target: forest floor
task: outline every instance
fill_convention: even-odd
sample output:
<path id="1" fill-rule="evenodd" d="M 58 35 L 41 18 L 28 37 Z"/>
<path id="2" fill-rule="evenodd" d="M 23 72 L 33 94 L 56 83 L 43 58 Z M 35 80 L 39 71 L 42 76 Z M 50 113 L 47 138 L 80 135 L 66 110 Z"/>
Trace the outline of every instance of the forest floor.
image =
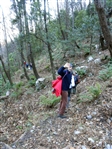
<path id="1" fill-rule="evenodd" d="M 48 81 L 47 86 L 43 89 L 38 92 L 35 89 L 33 93 L 29 91 L 30 89 L 25 88 L 23 94 L 17 99 L 13 99 L 9 97 L 9 98 L 0 102 L 1 124 L 0 135 L 0 147 L 3 149 L 112 149 L 112 78 L 104 82 L 98 79 L 99 71 L 103 69 L 104 61 L 100 64 L 96 64 L 92 61 L 87 63 L 87 59 L 81 58 L 75 58 L 75 60 L 72 59 L 73 63 L 74 63 L 78 66 L 88 66 L 89 70 L 89 74 L 84 77 L 78 85 L 76 94 L 72 94 L 70 104 L 68 109 L 67 109 L 65 114 L 68 118 L 62 119 L 57 117 L 58 112 L 59 104 L 52 108 L 46 108 L 39 104 L 39 97 L 42 95 L 47 95 L 50 90 L 51 92 L 51 81 L 48 77 L 52 75 L 47 71 L 40 71 L 43 77 L 45 77 Z M 93 85 L 97 82 L 101 82 L 100 83 L 104 89 L 100 96 L 93 101 L 89 102 L 78 102 L 78 95 L 86 90 L 87 86 Z M 101 54 L 95 53 L 94 56 L 95 59 L 102 57 L 105 55 L 109 55 L 108 51 L 102 51 Z M 19 82 L 19 73 L 15 77 L 15 81 Z"/>

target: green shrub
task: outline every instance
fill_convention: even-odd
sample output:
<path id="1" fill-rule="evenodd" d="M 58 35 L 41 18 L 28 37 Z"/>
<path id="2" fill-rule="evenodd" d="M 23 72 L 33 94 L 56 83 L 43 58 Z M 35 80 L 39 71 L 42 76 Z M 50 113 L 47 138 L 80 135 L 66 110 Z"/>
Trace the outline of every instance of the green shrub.
<path id="1" fill-rule="evenodd" d="M 37 81 L 34 80 L 29 80 L 28 83 L 28 85 L 26 86 L 31 87 L 35 86 L 35 82 Z"/>
<path id="2" fill-rule="evenodd" d="M 101 85 L 98 83 L 97 83 L 93 86 L 87 87 L 88 91 L 85 93 L 81 93 L 78 98 L 78 102 L 88 102 L 92 101 L 98 97 L 102 92 Z"/>
<path id="3" fill-rule="evenodd" d="M 103 70 L 99 72 L 99 74 L 98 78 L 104 81 L 108 80 L 112 75 L 112 65 L 109 64 L 109 65 L 104 68 L 106 69 L 103 69 Z"/>
<path id="4" fill-rule="evenodd" d="M 87 87 L 88 91 L 93 97 L 94 98 L 96 98 L 101 94 L 102 90 L 101 89 L 101 85 L 98 83 L 96 83 L 95 86 L 93 86 Z"/>
<path id="5" fill-rule="evenodd" d="M 51 93 L 49 93 L 48 96 L 42 95 L 40 97 L 40 104 L 45 106 L 46 107 L 50 107 L 50 108 L 54 107 L 58 102 L 59 104 L 60 98 L 60 97 L 57 98 L 56 96 Z"/>
<path id="6" fill-rule="evenodd" d="M 93 96 L 91 95 L 87 92 L 88 93 L 81 93 L 78 98 L 77 101 L 78 103 L 85 102 L 89 102 L 93 100 Z"/>
<path id="7" fill-rule="evenodd" d="M 30 77 L 30 81 L 31 80 L 37 81 L 36 80 L 35 76 L 31 74 L 29 77 Z"/>
<path id="8" fill-rule="evenodd" d="M 19 83 L 13 85 L 14 90 L 18 90 L 17 91 L 23 86 L 24 86 L 24 83 L 23 82 L 19 82 Z"/>
<path id="9" fill-rule="evenodd" d="M 88 56 L 90 53 L 90 48 L 86 47 L 84 49 L 84 56 Z"/>
<path id="10" fill-rule="evenodd" d="M 30 87 L 29 86 L 26 92 L 27 94 L 31 95 L 35 92 L 34 88 Z M 26 85 L 25 88 L 27 88 Z"/>
<path id="11" fill-rule="evenodd" d="M 0 79 L 0 95 L 6 95 L 7 90 L 10 90 L 12 87 L 9 82 L 8 80 L 5 84 L 2 79 L 1 77 Z"/>
<path id="12" fill-rule="evenodd" d="M 76 70 L 80 77 L 82 77 L 86 75 L 87 74 L 87 70 L 80 68 L 82 69 L 76 69 Z"/>
<path id="13" fill-rule="evenodd" d="M 11 93 L 11 97 L 17 99 L 21 94 L 22 96 L 23 91 L 24 90 L 20 89 L 16 91 L 14 91 Z"/>

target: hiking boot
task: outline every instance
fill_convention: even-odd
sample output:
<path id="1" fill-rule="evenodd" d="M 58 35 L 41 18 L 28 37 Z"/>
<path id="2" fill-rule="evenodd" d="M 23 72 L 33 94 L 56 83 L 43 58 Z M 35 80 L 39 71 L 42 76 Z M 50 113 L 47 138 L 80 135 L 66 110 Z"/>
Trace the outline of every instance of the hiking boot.
<path id="1" fill-rule="evenodd" d="M 66 116 L 62 115 L 58 115 L 58 117 L 63 119 L 64 118 L 68 118 Z"/>

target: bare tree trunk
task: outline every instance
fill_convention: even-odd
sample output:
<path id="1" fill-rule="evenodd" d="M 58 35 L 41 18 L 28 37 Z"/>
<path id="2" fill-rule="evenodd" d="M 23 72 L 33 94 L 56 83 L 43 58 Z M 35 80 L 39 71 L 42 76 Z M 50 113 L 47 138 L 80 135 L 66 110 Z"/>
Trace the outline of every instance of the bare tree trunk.
<path id="1" fill-rule="evenodd" d="M 93 37 L 91 34 L 90 46 L 90 54 L 92 50 L 92 45 Z"/>
<path id="2" fill-rule="evenodd" d="M 23 43 L 22 39 L 19 40 L 20 44 L 20 49 L 21 59 L 22 65 L 23 67 L 24 60 L 25 60 L 23 52 Z M 19 25 L 18 23 L 19 27 L 19 33 L 22 34 L 22 26 L 21 13 L 21 8 L 19 6 Z M 25 76 L 27 80 L 31 80 L 30 79 L 24 66 L 23 69 Z"/>
<path id="3" fill-rule="evenodd" d="M 6 80 L 3 74 L 3 72 L 1 68 L 0 67 L 0 72 L 5 83 L 6 83 Z M 3 56 L 2 51 L 1 42 L 0 45 L 0 53 L 1 53 L 0 57 L 3 58 L 2 54 Z"/>
<path id="4" fill-rule="evenodd" d="M 108 48 L 104 41 L 104 38 L 100 32 L 100 39 L 101 49 L 104 50 Z"/>
<path id="5" fill-rule="evenodd" d="M 74 8 L 75 2 L 73 2 L 73 0 L 71 2 L 72 15 L 72 31 L 74 32 L 75 31 L 74 26 L 75 15 L 74 14 Z M 78 42 L 74 41 L 75 46 L 79 49 L 80 49 L 80 46 L 76 43 Z"/>
<path id="6" fill-rule="evenodd" d="M 66 31 L 68 30 L 69 26 L 69 4 L 68 0 L 65 0 L 66 10 Z M 68 38 L 68 32 L 66 32 L 66 38 L 67 40 Z"/>
<path id="7" fill-rule="evenodd" d="M 72 15 L 72 30 L 74 30 L 74 22 L 75 18 L 74 13 L 74 4 L 73 0 L 71 2 Z"/>
<path id="8" fill-rule="evenodd" d="M 36 20 L 32 20 L 35 22 L 35 33 L 37 39 L 37 35 L 39 39 L 40 38 L 42 38 L 43 25 L 42 18 L 42 16 L 41 6 L 40 1 L 42 0 L 37 0 L 38 6 L 37 10 L 39 11 L 38 16 L 36 13 Z M 44 42 L 43 44 L 42 40 L 37 41 L 41 44 L 39 44 L 42 50 L 43 48 L 44 50 Z M 38 25 L 37 20 L 39 20 L 39 24 Z M 39 36 L 38 36 L 38 32 L 36 31 L 39 31 Z M 35 1 L 36 0 L 34 0 L 34 1 Z"/>
<path id="9" fill-rule="evenodd" d="M 18 0 L 16 0 L 16 1 L 15 3 L 15 0 L 14 0 L 13 0 L 14 12 L 15 12 L 17 17 L 19 17 L 18 22 L 17 26 L 18 25 L 19 34 L 20 34 L 24 33 L 21 31 L 23 31 L 22 26 L 21 13 L 21 9 L 20 2 L 18 2 Z M 19 39 L 20 52 L 19 50 L 21 58 L 21 64 L 23 67 L 23 65 L 25 58 L 23 52 L 23 43 L 22 39 Z M 29 80 L 29 77 L 25 68 L 24 66 L 23 69 L 26 79 Z M 17 2 L 18 7 L 17 9 L 16 3 L 16 2 Z"/>
<path id="10" fill-rule="evenodd" d="M 48 51 L 50 59 L 51 67 L 53 79 L 55 79 L 55 70 L 52 56 L 52 51 L 51 46 L 49 42 L 48 31 L 46 20 L 46 0 L 44 0 L 44 19 L 45 25 L 46 37 L 47 41 Z"/>
<path id="11" fill-rule="evenodd" d="M 58 15 L 59 25 L 62 36 L 65 41 L 66 38 L 64 32 L 61 25 L 61 20 L 59 11 L 59 7 L 58 0 L 57 1 L 57 9 Z"/>
<path id="12" fill-rule="evenodd" d="M 3 74 L 4 73 L 0 73 L 2 74 L 2 77 L 5 83 L 6 83 L 6 80 Z"/>
<path id="13" fill-rule="evenodd" d="M 112 57 L 112 36 L 110 32 L 108 27 L 107 22 L 105 11 L 100 1 L 101 0 L 94 0 L 95 6 L 98 13 L 98 17 L 99 17 L 100 24 L 102 31 L 104 37 L 108 47 L 108 49 L 110 53 L 111 59 Z"/>
<path id="14" fill-rule="evenodd" d="M 32 52 L 31 44 L 30 39 L 31 41 L 29 31 L 28 20 L 26 14 L 26 9 L 25 0 L 23 0 L 23 5 L 24 13 L 25 23 L 26 33 L 27 39 L 27 43 L 29 48 L 28 51 L 29 49 L 29 54 L 32 65 L 33 71 L 36 78 L 37 80 L 39 77 L 39 75 L 36 69 L 34 60 Z"/>
<path id="15" fill-rule="evenodd" d="M 30 56 L 30 57 L 32 64 L 34 74 L 37 80 L 39 77 L 40 77 L 36 69 L 34 59 L 32 53 L 31 44 L 29 43 Z"/>
<path id="16" fill-rule="evenodd" d="M 23 52 L 23 44 L 21 40 L 20 43 L 20 48 L 21 48 L 20 52 L 22 65 L 23 67 L 24 60 L 25 60 Z M 30 79 L 24 66 L 23 69 L 25 76 L 27 80 L 31 80 Z"/>
<path id="17" fill-rule="evenodd" d="M 3 61 L 1 56 L 0 55 L 0 60 L 4 71 L 9 81 L 11 86 L 13 85 L 13 83 L 6 69 Z"/>
<path id="18" fill-rule="evenodd" d="M 79 1 L 80 9 L 83 10 L 82 1 L 83 0 L 77 0 Z"/>
<path id="19" fill-rule="evenodd" d="M 7 61 L 6 62 L 7 66 L 7 70 L 6 70 L 3 60 L 2 62 L 2 58 L 0 58 L 1 62 L 7 77 L 11 85 L 13 85 L 12 79 L 11 78 L 10 67 L 8 55 L 9 54 L 8 49 L 7 36 L 6 29 L 5 20 L 3 12 L 2 11 L 3 21 L 4 29 L 5 43 L 7 56 L 6 57 Z"/>

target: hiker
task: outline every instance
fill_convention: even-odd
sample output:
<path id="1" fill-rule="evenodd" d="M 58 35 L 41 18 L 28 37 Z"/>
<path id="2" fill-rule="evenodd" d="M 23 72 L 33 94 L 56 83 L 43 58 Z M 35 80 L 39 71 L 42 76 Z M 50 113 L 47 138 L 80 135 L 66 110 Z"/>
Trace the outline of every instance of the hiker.
<path id="1" fill-rule="evenodd" d="M 26 64 L 26 68 L 28 68 L 29 64 L 27 62 Z"/>
<path id="2" fill-rule="evenodd" d="M 31 70 L 32 68 L 32 63 L 29 64 L 30 68 Z"/>
<path id="3" fill-rule="evenodd" d="M 68 93 L 67 104 L 67 109 L 69 106 L 70 99 L 71 97 L 70 98 L 71 93 L 75 94 L 76 92 L 76 87 L 79 82 L 80 84 L 79 76 L 76 72 L 75 74 L 73 73 L 72 72 L 72 77 L 70 86 L 69 87 Z"/>
<path id="4" fill-rule="evenodd" d="M 66 63 L 66 64 L 58 69 L 58 74 L 62 76 L 62 89 L 61 98 L 59 110 L 59 114 L 58 117 L 62 118 L 66 118 L 66 116 L 64 116 L 65 111 L 67 103 L 68 92 L 71 81 L 72 75 L 72 67 L 70 63 Z"/>
<path id="5" fill-rule="evenodd" d="M 24 68 L 26 65 L 26 61 L 24 59 L 23 66 Z"/>
<path id="6" fill-rule="evenodd" d="M 32 69 L 32 63 L 26 63 L 26 68 L 28 69 Z"/>

